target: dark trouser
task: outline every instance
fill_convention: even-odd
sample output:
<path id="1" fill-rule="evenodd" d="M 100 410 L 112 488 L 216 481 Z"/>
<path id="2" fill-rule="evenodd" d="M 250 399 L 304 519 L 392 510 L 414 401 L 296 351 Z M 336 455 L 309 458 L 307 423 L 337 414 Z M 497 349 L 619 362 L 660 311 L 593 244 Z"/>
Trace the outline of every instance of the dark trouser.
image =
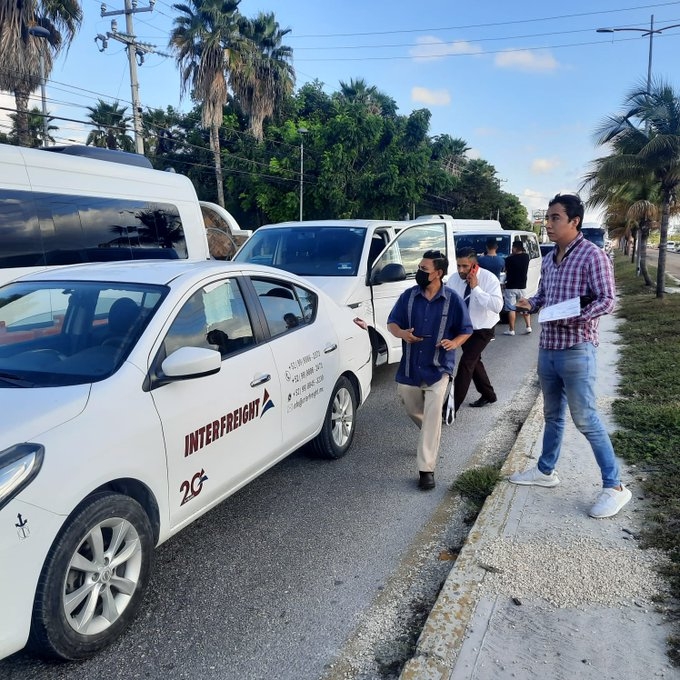
<path id="1" fill-rule="evenodd" d="M 481 358 L 482 353 L 495 334 L 494 328 L 474 330 L 471 336 L 462 346 L 462 353 L 454 381 L 454 396 L 455 410 L 457 411 L 465 399 L 471 381 L 482 397 L 491 400 L 496 400 L 496 395 L 494 389 L 490 382 Z"/>

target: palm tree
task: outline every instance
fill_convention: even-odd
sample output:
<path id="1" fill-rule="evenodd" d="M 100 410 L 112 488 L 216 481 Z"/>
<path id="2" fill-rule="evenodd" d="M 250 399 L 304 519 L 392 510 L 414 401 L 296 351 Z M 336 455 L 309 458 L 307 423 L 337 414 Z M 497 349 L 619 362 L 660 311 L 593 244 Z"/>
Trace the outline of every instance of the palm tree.
<path id="1" fill-rule="evenodd" d="M 666 249 L 669 219 L 674 207 L 680 180 L 680 98 L 670 86 L 662 81 L 654 81 L 649 91 L 646 86 L 637 86 L 625 99 L 626 113 L 609 117 L 601 124 L 596 132 L 596 140 L 599 145 L 612 144 L 617 153 L 601 160 L 597 170 L 598 180 L 610 186 L 649 180 L 654 183 L 660 199 L 661 209 L 660 238 L 656 288 L 656 298 L 663 298 L 665 289 Z"/>
<path id="2" fill-rule="evenodd" d="M 41 110 L 35 105 L 31 110 L 27 112 L 28 132 L 28 137 L 29 143 L 26 145 L 36 149 L 44 145 L 43 135 L 44 131 L 43 115 Z M 10 135 L 11 142 L 19 145 L 18 114 L 10 114 L 10 118 L 13 122 L 13 129 Z M 55 119 L 48 114 L 47 117 L 48 124 L 47 128 L 48 134 L 48 141 L 53 143 L 55 141 L 50 132 L 57 130 L 57 126 L 50 124 Z"/>
<path id="3" fill-rule="evenodd" d="M 281 29 L 273 13 L 260 13 L 255 19 L 251 20 L 244 19 L 241 24 L 241 32 L 245 39 L 239 50 L 230 52 L 229 67 L 229 83 L 243 110 L 249 117 L 249 128 L 255 138 L 260 142 L 263 138 L 263 122 L 272 116 L 282 101 L 293 93 L 295 78 L 294 70 L 290 62 L 293 53 L 291 48 L 282 44 L 283 39 L 292 29 Z"/>
<path id="4" fill-rule="evenodd" d="M 182 96 L 190 87 L 192 99 L 202 102 L 201 122 L 204 128 L 210 130 L 210 147 L 214 158 L 217 199 L 220 206 L 225 207 L 219 136 L 219 131 L 223 118 L 223 110 L 228 98 L 227 71 L 231 51 L 238 48 L 242 41 L 238 25 L 242 20 L 238 10 L 239 0 L 190 0 L 190 4 L 176 4 L 172 7 L 181 14 L 175 18 L 169 44 L 176 52 L 176 61 L 181 71 Z"/>
<path id="5" fill-rule="evenodd" d="M 135 146 L 134 141 L 128 133 L 131 118 L 126 115 L 127 107 L 120 107 L 117 101 L 111 104 L 100 99 L 95 107 L 88 107 L 90 122 L 96 128 L 89 133 L 86 141 L 87 145 L 131 152 L 134 151 Z"/>
<path id="6" fill-rule="evenodd" d="M 40 85 L 40 55 L 42 50 L 46 77 L 51 72 L 54 59 L 64 47 L 69 47 L 82 21 L 82 12 L 79 0 L 0 0 L 0 90 L 14 92 L 17 117 L 16 121 L 19 143 L 26 146 L 30 144 L 28 113 L 29 95 Z M 36 25 L 49 31 L 49 36 L 44 38 L 31 35 L 28 30 Z M 43 43 L 50 45 L 48 50 Z"/>

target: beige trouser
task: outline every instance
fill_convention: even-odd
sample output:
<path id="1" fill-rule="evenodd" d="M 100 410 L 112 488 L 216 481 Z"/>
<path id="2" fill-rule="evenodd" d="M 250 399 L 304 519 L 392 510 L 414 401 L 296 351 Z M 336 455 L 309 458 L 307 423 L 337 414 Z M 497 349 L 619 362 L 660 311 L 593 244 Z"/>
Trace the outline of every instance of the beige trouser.
<path id="1" fill-rule="evenodd" d="M 431 385 L 422 384 L 418 387 L 397 383 L 397 392 L 411 419 L 420 429 L 420 434 L 417 451 L 417 470 L 424 472 L 433 472 L 437 461 L 441 436 L 442 422 L 442 409 L 444 398 L 449 381 L 449 376 L 445 373 L 439 381 Z"/>

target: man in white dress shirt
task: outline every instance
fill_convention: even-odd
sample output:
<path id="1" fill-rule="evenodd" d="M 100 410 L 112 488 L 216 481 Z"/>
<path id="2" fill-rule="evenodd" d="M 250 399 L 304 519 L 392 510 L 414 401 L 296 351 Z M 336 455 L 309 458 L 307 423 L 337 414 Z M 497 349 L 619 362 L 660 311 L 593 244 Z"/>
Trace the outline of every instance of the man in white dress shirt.
<path id="1" fill-rule="evenodd" d="M 467 305 L 474 330 L 472 335 L 462 346 L 462 353 L 454 381 L 454 395 L 455 411 L 459 409 L 466 396 L 472 381 L 481 396 L 469 405 L 475 407 L 482 407 L 497 401 L 497 397 L 482 361 L 482 352 L 494 337 L 494 328 L 500 319 L 499 314 L 504 304 L 499 280 L 493 273 L 479 267 L 476 252 L 471 248 L 466 248 L 457 253 L 457 267 L 458 277 L 452 276 L 446 284 L 461 296 Z"/>

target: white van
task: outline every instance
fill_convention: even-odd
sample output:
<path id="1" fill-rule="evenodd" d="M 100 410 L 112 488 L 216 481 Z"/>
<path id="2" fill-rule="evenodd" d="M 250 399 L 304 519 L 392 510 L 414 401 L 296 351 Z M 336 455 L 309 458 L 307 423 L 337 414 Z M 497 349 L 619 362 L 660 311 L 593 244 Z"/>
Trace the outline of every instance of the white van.
<path id="1" fill-rule="evenodd" d="M 265 225 L 257 229 L 235 256 L 234 261 L 264 264 L 280 268 L 308 278 L 338 302 L 350 306 L 368 325 L 376 364 L 399 362 L 402 352 L 401 341 L 390 334 L 387 328 L 388 315 L 401 292 L 415 284 L 415 274 L 424 253 L 429 250 L 439 250 L 449 258 L 451 275 L 455 275 L 455 240 L 454 221 L 448 216 L 435 215 L 417 219 L 411 222 L 370 220 L 332 220 L 293 222 Z M 540 251 L 536 240 L 539 262 L 540 270 Z M 496 232 L 489 228 L 487 234 Z"/>
<path id="2" fill-rule="evenodd" d="M 149 161 L 141 156 L 91 147 L 62 148 L 60 153 L 53 150 L 0 145 L 0 285 L 19 276 L 52 266 L 101 261 L 144 259 L 185 259 L 204 260 L 210 257 L 201 210 L 193 184 L 186 176 L 151 169 Z M 76 155 L 84 151 L 88 156 Z"/>

